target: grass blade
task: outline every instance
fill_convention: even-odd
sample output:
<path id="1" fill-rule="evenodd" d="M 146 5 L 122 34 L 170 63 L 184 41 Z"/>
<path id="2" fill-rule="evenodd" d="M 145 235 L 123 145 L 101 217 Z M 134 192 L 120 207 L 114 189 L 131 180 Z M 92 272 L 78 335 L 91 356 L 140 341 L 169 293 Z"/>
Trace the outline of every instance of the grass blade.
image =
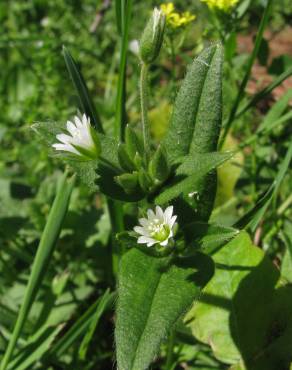
<path id="1" fill-rule="evenodd" d="M 37 334 L 33 336 L 33 340 L 29 340 L 27 344 L 16 356 L 10 363 L 7 370 L 25 370 L 31 366 L 42 357 L 57 335 L 58 335 L 62 328 L 62 325 L 55 328 L 51 327 L 45 328 L 45 330 L 41 329 Z"/>
<path id="2" fill-rule="evenodd" d="M 85 114 L 90 117 L 91 121 L 96 129 L 103 134 L 103 130 L 99 116 L 90 97 L 85 81 L 74 60 L 67 48 L 63 45 L 63 53 L 67 69 L 79 98 L 80 104 Z"/>
<path id="3" fill-rule="evenodd" d="M 52 346 L 52 347 L 47 353 L 45 357 L 47 359 L 55 358 L 59 358 L 74 342 L 76 340 L 82 335 L 89 326 L 95 314 L 98 309 L 102 297 L 99 297 L 88 309 L 74 324 L 58 342 Z M 114 291 L 110 296 L 110 302 L 114 301 L 115 295 Z"/>
<path id="4" fill-rule="evenodd" d="M 292 75 L 292 67 L 291 67 L 287 69 L 287 70 L 277 77 L 276 77 L 272 83 L 256 94 L 254 96 L 250 101 L 245 104 L 237 114 L 235 118 L 236 119 L 238 118 L 247 111 L 251 108 L 255 106 L 258 102 L 265 98 L 268 95 L 277 87 L 284 81 Z"/>
<path id="5" fill-rule="evenodd" d="M 123 136 L 123 127 L 126 123 L 125 94 L 126 96 L 126 67 L 127 63 L 128 41 L 129 29 L 132 10 L 132 0 L 124 0 L 121 5 L 120 14 L 121 12 L 121 24 L 122 30 L 121 49 L 119 70 L 119 74 L 117 94 L 116 104 L 115 127 L 115 135 L 117 139 L 121 139 Z"/>
<path id="6" fill-rule="evenodd" d="M 89 328 L 80 346 L 79 351 L 79 357 L 81 360 L 85 360 L 88 348 L 91 340 L 93 336 L 99 321 L 102 315 L 106 309 L 112 301 L 112 294 L 110 294 L 110 290 L 108 289 L 107 289 L 104 294 L 101 298 L 92 318 L 90 324 Z"/>
<path id="7" fill-rule="evenodd" d="M 238 221 L 236 223 L 233 227 L 241 229 L 249 227 L 253 232 L 255 231 L 264 214 L 269 206 L 272 200 L 278 192 L 280 185 L 289 167 L 292 157 L 292 143 L 291 143 L 288 150 L 283 162 L 281 165 L 277 175 L 273 183 L 270 187 L 260 198 L 254 207 Z"/>
<path id="8" fill-rule="evenodd" d="M 52 207 L 44 230 L 40 242 L 33 264 L 30 276 L 21 307 L 19 311 L 15 326 L 7 348 L 0 366 L 0 370 L 5 370 L 8 365 L 23 327 L 42 281 L 44 275 L 51 258 L 53 251 L 61 230 L 62 223 L 66 214 L 74 184 L 76 178 L 67 179 L 67 174 L 64 174 L 58 188 L 57 194 Z"/>
<path id="9" fill-rule="evenodd" d="M 116 21 L 117 29 L 119 34 L 121 35 L 122 33 L 122 1 L 124 0 L 115 0 L 115 5 Z"/>
<path id="10" fill-rule="evenodd" d="M 232 107 L 231 112 L 225 127 L 219 144 L 219 148 L 222 148 L 227 135 L 233 122 L 237 112 L 240 103 L 244 95 L 246 86 L 250 77 L 252 67 L 255 61 L 259 51 L 263 36 L 264 31 L 267 25 L 272 6 L 273 0 L 268 0 L 257 34 L 254 48 L 247 65 L 247 69 L 244 77 L 241 83 L 238 94 Z"/>

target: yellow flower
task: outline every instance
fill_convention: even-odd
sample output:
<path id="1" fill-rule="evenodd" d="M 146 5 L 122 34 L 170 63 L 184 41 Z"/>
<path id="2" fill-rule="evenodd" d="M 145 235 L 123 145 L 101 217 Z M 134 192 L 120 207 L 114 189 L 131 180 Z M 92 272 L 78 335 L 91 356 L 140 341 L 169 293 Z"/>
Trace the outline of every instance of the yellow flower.
<path id="1" fill-rule="evenodd" d="M 170 2 L 171 3 L 161 4 L 160 8 L 166 16 L 166 17 L 172 13 L 174 12 L 174 4 Z"/>
<path id="2" fill-rule="evenodd" d="M 206 3 L 210 9 L 218 9 L 225 12 L 229 12 L 239 1 L 240 0 L 201 0 L 201 1 Z"/>
<path id="3" fill-rule="evenodd" d="M 175 12 L 175 8 L 173 3 L 171 2 L 169 3 L 163 4 L 162 3 L 160 7 L 166 17 L 166 21 L 168 25 L 172 28 L 178 28 L 186 26 L 188 24 L 193 21 L 196 17 L 196 16 L 192 14 L 188 11 L 181 14 L 177 12 Z"/>

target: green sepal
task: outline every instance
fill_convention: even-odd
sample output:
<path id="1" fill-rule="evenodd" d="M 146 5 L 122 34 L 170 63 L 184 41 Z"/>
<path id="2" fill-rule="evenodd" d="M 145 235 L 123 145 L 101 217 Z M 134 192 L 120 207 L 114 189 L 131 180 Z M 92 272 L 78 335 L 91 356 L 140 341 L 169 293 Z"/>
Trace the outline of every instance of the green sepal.
<path id="1" fill-rule="evenodd" d="M 141 156 L 137 151 L 134 157 L 134 162 L 137 169 L 141 168 L 141 167 L 143 164 L 143 158 Z"/>
<path id="2" fill-rule="evenodd" d="M 138 177 L 138 173 L 136 172 L 132 173 L 126 173 L 115 177 L 115 179 L 116 183 L 122 187 L 127 194 L 132 194 L 139 190 Z"/>
<path id="3" fill-rule="evenodd" d="M 92 148 L 92 150 L 89 150 L 81 146 L 76 145 L 74 144 L 70 144 L 82 155 L 80 156 L 81 160 L 94 160 L 98 159 L 100 152 L 100 150 L 98 153 L 98 149 Z M 76 159 L 78 159 L 78 155 L 76 155 Z"/>
<path id="4" fill-rule="evenodd" d="M 95 131 L 94 127 L 90 126 L 90 133 L 93 141 L 95 145 L 95 150 L 97 154 L 98 158 L 99 157 L 102 151 L 100 138 L 99 137 L 96 130 Z"/>
<path id="5" fill-rule="evenodd" d="M 125 145 L 120 143 L 118 147 L 118 157 L 120 165 L 125 171 L 131 172 L 135 170 L 135 165 L 133 161 L 129 155 L 126 149 Z"/>
<path id="6" fill-rule="evenodd" d="M 170 173 L 170 166 L 168 162 L 166 153 L 163 147 L 159 146 L 149 164 L 149 173 L 153 179 L 158 180 L 162 183 L 163 182 L 167 179 Z"/>
<path id="7" fill-rule="evenodd" d="M 129 124 L 126 126 L 125 133 L 125 142 L 127 151 L 130 157 L 133 158 L 136 156 L 136 153 L 139 153 L 142 158 L 143 154 L 143 149 L 144 151 L 142 138 L 131 128 Z"/>
<path id="8" fill-rule="evenodd" d="M 146 171 L 142 168 L 141 168 L 138 173 L 138 178 L 139 184 L 142 189 L 145 193 L 149 193 L 149 192 L 153 186 L 154 185 L 152 180 L 151 178 Z"/>

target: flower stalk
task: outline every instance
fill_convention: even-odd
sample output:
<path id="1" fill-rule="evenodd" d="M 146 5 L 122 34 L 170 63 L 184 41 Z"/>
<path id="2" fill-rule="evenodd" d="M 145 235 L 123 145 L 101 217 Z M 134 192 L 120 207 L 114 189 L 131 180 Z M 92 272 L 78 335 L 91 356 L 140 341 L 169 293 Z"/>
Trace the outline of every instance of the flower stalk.
<path id="1" fill-rule="evenodd" d="M 147 163 L 149 158 L 150 152 L 150 132 L 148 118 L 148 98 L 149 94 L 148 75 L 149 66 L 146 64 L 142 62 L 141 72 L 140 77 L 140 94 L 141 112 L 142 130 L 143 134 L 144 156 L 145 163 Z"/>

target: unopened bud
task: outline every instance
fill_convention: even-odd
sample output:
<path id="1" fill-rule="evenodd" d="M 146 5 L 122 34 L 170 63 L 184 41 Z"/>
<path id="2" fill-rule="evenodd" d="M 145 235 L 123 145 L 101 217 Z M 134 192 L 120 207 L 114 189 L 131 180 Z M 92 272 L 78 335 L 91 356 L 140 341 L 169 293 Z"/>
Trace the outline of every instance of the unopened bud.
<path id="1" fill-rule="evenodd" d="M 145 64 L 149 64 L 153 63 L 158 56 L 162 45 L 165 26 L 165 22 L 166 18 L 163 12 L 157 8 L 154 8 L 153 13 L 144 30 L 140 43 L 140 56 L 142 60 Z"/>

